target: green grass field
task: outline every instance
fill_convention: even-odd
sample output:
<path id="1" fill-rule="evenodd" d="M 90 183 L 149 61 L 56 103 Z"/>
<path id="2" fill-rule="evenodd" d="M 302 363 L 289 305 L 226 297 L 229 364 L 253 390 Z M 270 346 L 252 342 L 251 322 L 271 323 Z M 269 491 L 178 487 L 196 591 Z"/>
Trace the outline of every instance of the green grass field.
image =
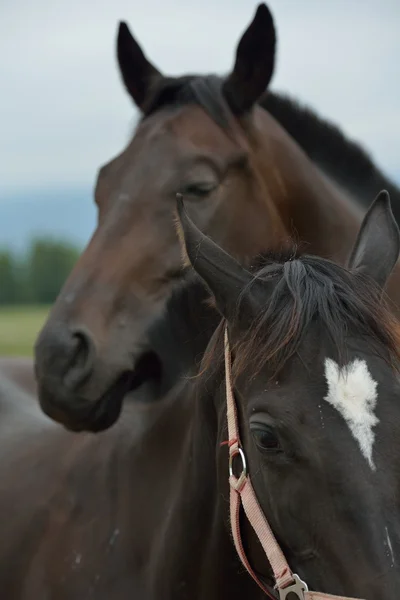
<path id="1" fill-rule="evenodd" d="M 49 307 L 44 306 L 14 306 L 10 307 L 0 307 L 0 355 L 27 356 L 32 356 L 33 352 L 33 347 L 36 337 L 44 322 L 49 311 Z"/>

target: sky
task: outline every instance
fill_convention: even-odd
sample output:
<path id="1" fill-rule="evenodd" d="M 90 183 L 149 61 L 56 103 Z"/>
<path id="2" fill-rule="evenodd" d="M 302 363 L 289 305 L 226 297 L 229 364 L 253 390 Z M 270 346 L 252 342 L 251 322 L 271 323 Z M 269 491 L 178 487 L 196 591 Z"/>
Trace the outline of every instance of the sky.
<path id="1" fill-rule="evenodd" d="M 98 168 L 122 150 L 131 133 L 137 114 L 120 81 L 115 58 L 115 43 L 118 20 L 125 20 L 153 63 L 166 74 L 181 74 L 185 72 L 227 73 L 232 65 L 237 42 L 254 15 L 256 4 L 247 0 L 203 0 L 194 4 L 187 0 L 14 0 L 0 0 L 0 203 L 6 192 L 66 186 L 89 186 L 94 184 Z M 342 127 L 348 136 L 362 143 L 385 172 L 400 182 L 400 164 L 398 158 L 400 143 L 400 79 L 398 68 L 400 45 L 400 2 L 396 0 L 271 0 L 267 3 L 273 13 L 278 34 L 278 57 L 272 89 L 289 93 Z"/>

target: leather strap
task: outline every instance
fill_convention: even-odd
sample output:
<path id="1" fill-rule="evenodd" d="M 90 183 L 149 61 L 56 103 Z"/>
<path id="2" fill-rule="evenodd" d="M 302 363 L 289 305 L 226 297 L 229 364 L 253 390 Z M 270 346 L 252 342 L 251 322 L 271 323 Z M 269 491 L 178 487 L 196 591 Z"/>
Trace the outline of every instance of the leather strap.
<path id="1" fill-rule="evenodd" d="M 246 556 L 241 538 L 240 523 L 240 507 L 243 506 L 244 511 L 262 546 L 273 573 L 279 600 L 286 600 L 290 593 L 297 596 L 298 600 L 361 600 L 340 596 L 335 596 L 323 593 L 308 591 L 307 586 L 297 575 L 293 574 L 261 508 L 247 471 L 245 455 L 240 440 L 236 405 L 233 392 L 231 368 L 231 354 L 228 336 L 227 326 L 225 326 L 224 338 L 225 350 L 225 368 L 229 456 L 230 510 L 231 529 L 236 550 L 243 565 L 254 580 L 270 599 L 276 600 L 277 596 L 272 595 L 254 572 Z M 242 464 L 241 474 L 237 477 L 233 472 L 233 461 L 235 457 L 240 457 Z"/>

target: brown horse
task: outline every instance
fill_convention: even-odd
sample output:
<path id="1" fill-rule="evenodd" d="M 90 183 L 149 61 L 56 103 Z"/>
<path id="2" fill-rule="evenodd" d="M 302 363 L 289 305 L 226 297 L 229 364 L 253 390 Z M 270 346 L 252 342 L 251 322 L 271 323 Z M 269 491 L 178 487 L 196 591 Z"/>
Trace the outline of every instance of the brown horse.
<path id="1" fill-rule="evenodd" d="M 37 386 L 34 371 L 34 364 L 32 358 L 24 357 L 1 356 L 0 360 L 0 416 L 6 425 L 10 406 L 15 410 L 22 410 L 22 415 L 25 414 L 25 409 L 28 408 L 28 412 L 37 405 Z M 8 424 L 12 427 L 11 423 Z"/>
<path id="2" fill-rule="evenodd" d="M 45 597 L 69 600 L 86 597 L 123 600 L 134 597 L 143 600 L 139 585 L 140 565 L 147 565 L 153 551 L 151 535 L 154 527 L 162 528 L 165 515 L 151 497 L 162 498 L 162 493 L 151 485 L 155 480 L 167 488 L 171 485 L 170 472 L 158 473 L 160 455 L 176 464 L 180 461 L 180 444 L 175 428 L 184 427 L 186 407 L 176 403 L 191 375 L 197 372 L 198 357 L 202 355 L 220 319 L 218 313 L 208 304 L 209 293 L 199 279 L 186 272 L 183 283 L 174 290 L 160 319 L 150 329 L 149 338 L 167 372 L 167 378 L 157 384 L 157 389 L 149 392 L 165 397 L 161 404 L 125 403 L 124 412 L 116 426 L 100 435 L 69 433 L 44 415 L 37 404 L 30 401 L 20 386 L 14 386 L 8 378 L 0 378 L 0 440 L 5 459 L 0 462 L 0 513 L 9 516 L 2 523 L 2 536 L 0 542 L 0 588 L 4 597 L 22 600 Z M 153 447 L 155 462 L 147 452 L 148 444 Z M 148 517 L 140 513 L 141 505 L 149 508 Z M 146 382 L 136 394 L 146 394 Z M 142 480 L 138 485 L 137 476 Z"/>
<path id="3" fill-rule="evenodd" d="M 24 392 L 32 397 L 36 397 L 37 391 L 37 386 L 34 371 L 34 364 L 32 359 L 28 357 L 18 357 L 0 356 L 0 380 L 9 380 L 19 387 Z"/>
<path id="4" fill-rule="evenodd" d="M 273 94 L 267 97 L 266 104 L 288 126 L 298 123 L 297 134 L 316 141 L 321 150 L 313 149 L 305 141 L 306 153 L 269 112 L 257 104 L 271 79 L 275 60 L 275 32 L 271 14 L 265 5 L 260 5 L 253 20 L 240 41 L 233 70 L 227 78 L 189 76 L 176 79 L 165 77 L 149 62 L 123 22 L 120 26 L 118 40 L 118 59 L 123 80 L 130 95 L 143 114 L 132 140 L 123 152 L 100 170 L 96 190 L 99 225 L 62 291 L 36 344 L 36 365 L 40 402 L 45 413 L 70 428 L 97 431 L 111 425 L 118 417 L 124 395 L 165 372 L 148 336 L 149 328 L 162 312 L 174 286 L 182 276 L 179 243 L 173 219 L 173 208 L 177 191 L 185 195 L 191 216 L 202 229 L 243 263 L 261 252 L 284 249 L 293 235 L 314 254 L 344 261 L 359 226 L 363 210 L 344 189 L 344 179 L 355 188 L 352 164 L 367 203 L 383 187 L 383 178 L 362 153 L 341 138 L 342 152 L 337 151 L 338 135 L 326 126 L 324 139 L 320 122 Z M 400 307 L 399 271 L 395 271 L 388 288 L 392 300 Z M 340 165 L 329 169 L 329 164 L 340 158 Z M 327 174 L 338 175 L 336 184 Z M 322 169 L 316 163 L 320 152 Z M 328 160 L 330 145 L 332 149 L 332 161 Z M 301 127 L 307 116 L 307 127 Z"/>
<path id="5" fill-rule="evenodd" d="M 290 564 L 312 588 L 372 600 L 397 600 L 400 577 L 398 559 L 400 548 L 399 494 L 400 418 L 398 364 L 399 359 L 390 316 L 381 305 L 372 279 L 383 286 L 399 253 L 399 234 L 384 196 L 379 198 L 367 217 L 350 261 L 351 272 L 324 259 L 291 255 L 291 261 L 267 262 L 254 279 L 227 254 L 199 234 L 187 218 L 183 220 L 189 257 L 216 297 L 219 310 L 229 319 L 229 335 L 234 348 L 234 381 L 242 439 L 255 491 Z M 69 433 L 30 405 L 31 413 L 10 409 L 10 419 L 0 421 L 0 434 L 5 460 L 0 462 L 0 512 L 3 516 L 0 543 L 0 586 L 2 597 L 15 600 L 92 598 L 98 600 L 214 600 L 222 598 L 260 600 L 265 597 L 240 565 L 230 537 L 228 511 L 228 452 L 221 444 L 226 438 L 226 410 L 219 328 L 209 346 L 212 368 L 196 381 L 181 379 L 179 392 L 154 405 L 127 403 L 117 425 L 99 435 Z M 204 328 L 197 312 L 182 310 L 182 298 L 200 283 L 186 274 L 187 280 L 170 298 L 159 334 L 173 342 L 175 330 L 198 341 Z M 245 523 L 242 532 L 250 564 L 267 585 L 273 584 L 265 558 L 260 555 L 255 537 Z M 339 368 L 344 382 L 337 382 L 330 364 Z M 343 415 L 341 400 L 356 403 Z"/>

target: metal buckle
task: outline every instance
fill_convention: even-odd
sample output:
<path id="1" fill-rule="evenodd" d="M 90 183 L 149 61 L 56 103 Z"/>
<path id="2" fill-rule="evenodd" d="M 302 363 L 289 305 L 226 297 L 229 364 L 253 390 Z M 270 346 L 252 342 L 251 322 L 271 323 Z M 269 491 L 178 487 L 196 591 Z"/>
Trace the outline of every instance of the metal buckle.
<path id="1" fill-rule="evenodd" d="M 295 574 L 293 574 L 294 583 L 288 586 L 283 589 L 279 589 L 279 600 L 286 600 L 290 594 L 294 594 L 293 600 L 305 600 L 305 594 L 308 590 L 307 584 L 303 581 Z M 292 597 L 289 598 L 292 600 Z"/>
<path id="2" fill-rule="evenodd" d="M 229 473 L 230 477 L 235 477 L 234 473 L 233 472 L 233 459 L 238 455 L 240 455 L 241 460 L 242 464 L 242 469 L 241 473 L 237 479 L 239 479 L 242 475 L 246 476 L 247 472 L 247 468 L 245 456 L 243 451 L 239 446 L 236 451 L 229 455 Z"/>

